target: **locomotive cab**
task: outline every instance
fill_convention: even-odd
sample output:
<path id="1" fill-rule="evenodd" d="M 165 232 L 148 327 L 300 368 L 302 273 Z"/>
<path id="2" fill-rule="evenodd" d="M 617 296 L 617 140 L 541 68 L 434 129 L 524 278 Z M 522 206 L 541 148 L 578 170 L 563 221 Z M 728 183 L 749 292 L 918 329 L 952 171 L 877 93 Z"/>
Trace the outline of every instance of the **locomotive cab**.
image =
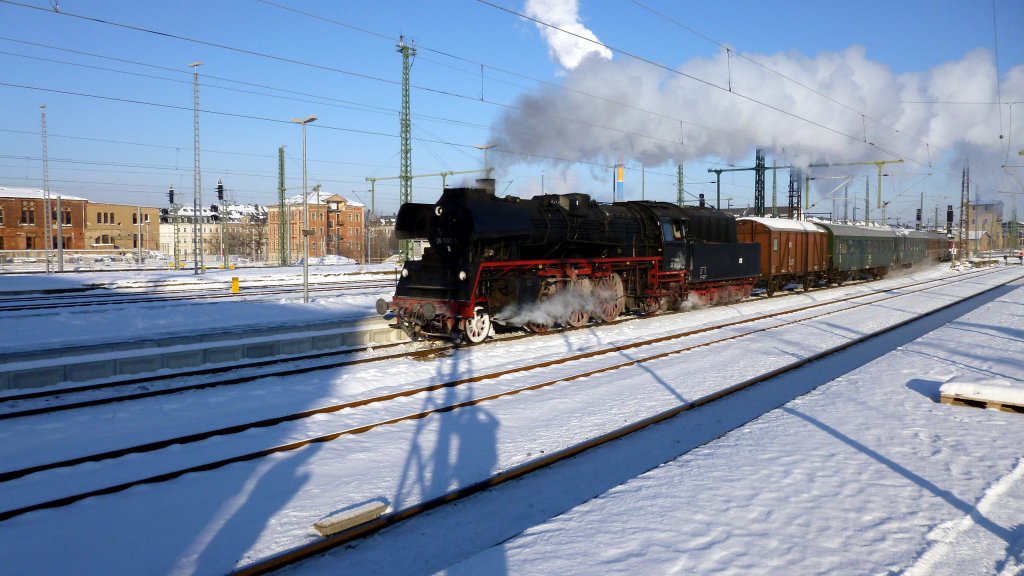
<path id="1" fill-rule="evenodd" d="M 661 222 L 663 232 L 664 248 L 664 268 L 667 270 L 682 270 L 686 269 L 686 253 L 687 255 L 685 233 L 686 229 L 683 220 L 676 218 L 672 218 L 662 217 Z"/>

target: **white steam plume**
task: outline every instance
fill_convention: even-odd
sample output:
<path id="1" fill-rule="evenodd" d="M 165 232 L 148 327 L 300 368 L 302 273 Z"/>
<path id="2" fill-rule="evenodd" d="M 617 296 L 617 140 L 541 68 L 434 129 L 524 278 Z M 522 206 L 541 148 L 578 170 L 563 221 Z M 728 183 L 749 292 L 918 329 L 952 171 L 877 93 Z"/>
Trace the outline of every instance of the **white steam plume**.
<path id="1" fill-rule="evenodd" d="M 990 52 L 980 49 L 968 53 L 959 61 L 942 64 L 926 72 L 895 74 L 886 65 L 867 59 L 864 47 L 853 46 L 841 52 L 824 52 L 812 58 L 795 52 L 750 56 L 767 67 L 846 105 L 840 105 L 746 59 L 722 52 L 713 57 L 692 59 L 676 69 L 722 89 L 630 59 L 612 61 L 590 57 L 564 76 L 565 91 L 546 86 L 520 97 L 515 107 L 496 122 L 491 140 L 507 151 L 573 161 L 612 162 L 621 157 L 654 166 L 671 158 L 680 161 L 715 155 L 733 161 L 749 157 L 754 147 L 762 147 L 797 164 L 827 160 L 843 162 L 892 158 L 893 153 L 925 164 L 971 152 L 972 162 L 980 155 L 1002 164 L 1006 151 L 1024 149 L 1024 112 L 1000 123 L 996 102 L 996 72 Z M 1002 78 L 1002 102 L 1024 101 L 1024 64 L 1013 68 Z M 510 163 L 536 161 L 516 154 L 502 154 L 503 160 Z M 999 136 L 1012 135 L 1012 142 Z"/>
<path id="2" fill-rule="evenodd" d="M 569 34 L 542 24 L 536 24 L 537 28 L 548 43 L 550 55 L 569 71 L 577 68 L 584 58 L 592 53 L 604 59 L 611 59 L 613 53 L 607 48 L 573 35 L 574 34 L 597 42 L 597 36 L 580 22 L 577 0 L 527 0 L 525 6 L 526 15 L 573 34 Z"/>

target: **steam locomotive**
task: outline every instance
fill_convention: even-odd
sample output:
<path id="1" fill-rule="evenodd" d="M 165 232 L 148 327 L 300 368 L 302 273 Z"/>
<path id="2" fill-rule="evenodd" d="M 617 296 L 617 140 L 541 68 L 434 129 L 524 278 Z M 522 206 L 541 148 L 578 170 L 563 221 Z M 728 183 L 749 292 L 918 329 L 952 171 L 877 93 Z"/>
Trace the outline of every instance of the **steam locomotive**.
<path id="1" fill-rule="evenodd" d="M 808 290 L 822 282 L 839 284 L 854 277 L 882 278 L 890 268 L 949 256 L 945 235 L 933 232 L 909 232 L 877 227 L 809 223 L 778 219 L 739 219 L 703 205 L 681 207 L 667 202 L 635 201 L 600 204 L 585 194 L 544 195 L 531 198 L 495 197 L 492 180 L 481 180 L 482 188 L 447 188 L 435 204 L 404 203 L 398 214 L 395 233 L 400 240 L 425 239 L 430 242 L 421 259 L 405 262 L 392 301 L 378 300 L 376 310 L 413 338 L 434 337 L 481 342 L 492 333 L 494 323 L 542 332 L 557 326 L 580 327 L 593 320 L 609 322 L 623 313 L 646 314 L 678 309 L 688 300 L 710 305 L 747 298 L 758 285 L 770 296 L 784 285 L 797 284 Z"/>
<path id="2" fill-rule="evenodd" d="M 447 188 L 435 204 L 405 203 L 400 209 L 395 227 L 398 239 L 426 239 L 430 242 L 421 260 L 405 262 L 392 301 L 378 300 L 377 312 L 397 321 L 394 325 L 415 338 L 427 336 L 480 342 L 493 332 L 493 322 L 543 332 L 557 325 L 579 327 L 593 319 L 608 322 L 625 312 L 648 314 L 678 308 L 691 297 L 710 304 L 748 297 L 759 277 L 759 244 L 737 242 L 736 220 L 714 209 L 650 201 L 599 204 L 585 194 L 545 195 L 527 199 L 494 196 L 493 181 L 483 181 L 483 188 Z"/>

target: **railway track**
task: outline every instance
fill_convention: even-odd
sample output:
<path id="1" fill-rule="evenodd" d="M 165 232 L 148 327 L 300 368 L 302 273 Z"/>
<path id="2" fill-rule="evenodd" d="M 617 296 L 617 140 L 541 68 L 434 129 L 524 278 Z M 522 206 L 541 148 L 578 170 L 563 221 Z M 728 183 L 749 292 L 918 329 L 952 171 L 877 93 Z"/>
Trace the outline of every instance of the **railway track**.
<path id="1" fill-rule="evenodd" d="M 209 470 L 347 436 L 362 434 L 375 429 L 422 418 L 432 414 L 452 411 L 613 371 L 644 364 L 700 348 L 744 338 L 767 331 L 806 322 L 826 316 L 913 295 L 934 288 L 930 287 L 882 295 L 868 302 L 852 303 L 845 301 L 827 303 L 834 309 L 816 310 L 821 304 L 741 320 L 721 325 L 588 351 L 570 356 L 399 391 L 218 429 L 0 473 L 0 482 L 9 482 L 43 472 L 74 466 L 88 462 L 100 462 L 159 450 L 172 446 L 187 444 L 309 418 L 315 416 L 382 404 L 436 390 L 483 382 L 495 383 L 507 376 L 530 376 L 528 385 L 514 385 L 460 402 L 448 403 L 423 410 L 379 418 L 338 431 L 310 436 L 303 439 L 210 461 L 172 471 L 34 503 L 0 512 L 1 521 L 36 510 L 63 506 L 90 497 L 118 492 L 135 486 L 166 481 L 194 472 Z M 725 387 L 692 401 L 684 402 L 654 418 L 648 418 L 616 432 L 560 452 L 564 458 L 737 391 L 874 336 L 869 334 L 851 340 L 841 346 L 824 351 L 740 383 Z M 468 494 L 521 475 L 552 462 L 548 456 L 537 463 L 507 471 L 485 482 L 466 489 Z M 714 332 L 756 323 L 762 323 L 737 332 L 714 336 Z M 448 495 L 437 502 L 427 502 L 413 508 L 421 511 L 451 500 Z M 387 523 L 408 517 L 411 512 L 403 510 L 388 516 Z M 684 342 L 694 336 L 711 333 L 712 338 L 693 342 Z M 620 356 L 626 350 L 637 356 L 621 362 Z M 660 351 L 643 349 L 666 345 L 675 341 L 680 341 Z M 556 366 L 555 377 L 544 377 L 545 370 Z M 913 321 L 915 316 L 882 331 L 887 331 Z M 582 364 L 582 369 L 571 368 L 572 374 L 565 374 L 565 367 Z M 772 322 L 790 314 L 798 317 Z M 595 358 L 606 360 L 598 364 L 588 363 Z M 984 273 L 961 278 L 967 280 Z M 953 306 L 954 302 L 937 309 Z"/>
<path id="2" fill-rule="evenodd" d="M 129 294 L 113 293 L 101 296 L 91 295 L 84 296 L 80 294 L 6 298 L 0 300 L 0 313 L 41 310 L 48 310 L 98 306 L 204 300 L 236 299 L 239 295 L 228 293 L 200 293 L 199 289 L 188 291 L 169 291 L 157 295 L 149 294 L 133 295 Z M 319 293 L 394 287 L 394 281 L 386 279 L 336 283 L 327 285 L 321 284 L 310 286 L 309 291 Z M 286 295 L 294 295 L 299 286 L 285 287 L 250 287 L 243 290 L 240 295 L 249 297 L 262 297 Z M 211 287 L 204 287 L 201 291 L 206 292 Z"/>
<path id="3" fill-rule="evenodd" d="M 734 395 L 739 392 L 795 371 L 818 360 L 846 350 L 948 309 L 961 303 L 957 301 L 939 307 L 919 316 L 912 317 L 875 332 L 864 334 L 840 345 L 822 351 L 685 402 L 656 414 L 555 452 L 539 456 L 527 462 L 492 475 L 484 480 L 448 492 L 435 498 L 396 510 L 390 511 L 377 518 L 335 534 L 319 539 L 260 561 L 249 564 L 232 572 L 233 576 L 248 576 L 265 574 L 319 555 L 327 551 L 368 536 L 437 508 L 462 500 L 481 492 L 582 454 L 594 448 L 619 440 L 684 413 Z M 1018 276 L 971 296 L 967 300 L 976 298 L 1014 282 L 1019 282 L 1024 276 Z"/>
<path id="4" fill-rule="evenodd" d="M 242 368 L 234 366 L 201 369 L 64 388 L 57 390 L 28 392 L 0 397 L 0 421 L 10 419 L 103 405 L 121 401 L 138 400 L 177 393 L 252 382 L 266 377 L 289 376 L 323 370 L 355 366 L 369 362 L 388 361 L 403 357 L 423 357 L 453 349 L 449 343 L 435 345 L 428 349 L 362 359 L 323 362 L 312 366 L 292 367 L 287 366 L 306 361 L 328 359 L 347 353 L 324 352 L 249 363 Z M 829 306 L 839 302 L 849 302 L 887 292 L 893 289 L 879 289 L 830 301 L 817 303 L 750 318 L 739 323 L 749 322 Z M 286 367 L 256 373 L 222 378 L 178 386 L 166 386 L 159 383 L 186 378 L 209 376 L 282 365 Z M 529 335 L 518 333 L 484 343 L 484 347 L 498 344 L 512 338 L 523 338 Z M 923 286 L 946 282 L 944 278 L 923 281 L 917 285 Z M 701 329 L 697 333 L 733 325 L 733 323 Z M 983 271 L 961 276 L 965 278 L 992 273 Z M 37 401 L 28 407 L 18 407 L 32 400 Z M 378 350 L 402 345 L 376 346 Z M 96 397 L 102 390 L 110 394 Z M 565 331 L 585 329 L 589 327 L 582 327 Z M 631 320 L 623 319 L 615 323 Z"/>

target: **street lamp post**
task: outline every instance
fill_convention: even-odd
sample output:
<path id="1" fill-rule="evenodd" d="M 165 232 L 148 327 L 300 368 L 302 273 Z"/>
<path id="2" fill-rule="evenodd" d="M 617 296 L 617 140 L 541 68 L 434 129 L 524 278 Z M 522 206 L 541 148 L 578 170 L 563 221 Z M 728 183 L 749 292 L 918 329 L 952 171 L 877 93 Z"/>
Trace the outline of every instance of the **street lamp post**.
<path id="1" fill-rule="evenodd" d="M 306 118 L 296 118 L 291 121 L 302 126 L 303 147 L 303 195 L 302 199 L 303 213 L 303 224 L 301 232 L 303 243 L 303 299 L 304 303 L 308 303 L 308 260 L 309 256 L 308 243 L 308 238 L 310 231 L 308 227 L 307 184 L 307 167 L 306 144 L 306 125 L 313 122 L 317 119 L 316 116 L 311 115 Z"/>

